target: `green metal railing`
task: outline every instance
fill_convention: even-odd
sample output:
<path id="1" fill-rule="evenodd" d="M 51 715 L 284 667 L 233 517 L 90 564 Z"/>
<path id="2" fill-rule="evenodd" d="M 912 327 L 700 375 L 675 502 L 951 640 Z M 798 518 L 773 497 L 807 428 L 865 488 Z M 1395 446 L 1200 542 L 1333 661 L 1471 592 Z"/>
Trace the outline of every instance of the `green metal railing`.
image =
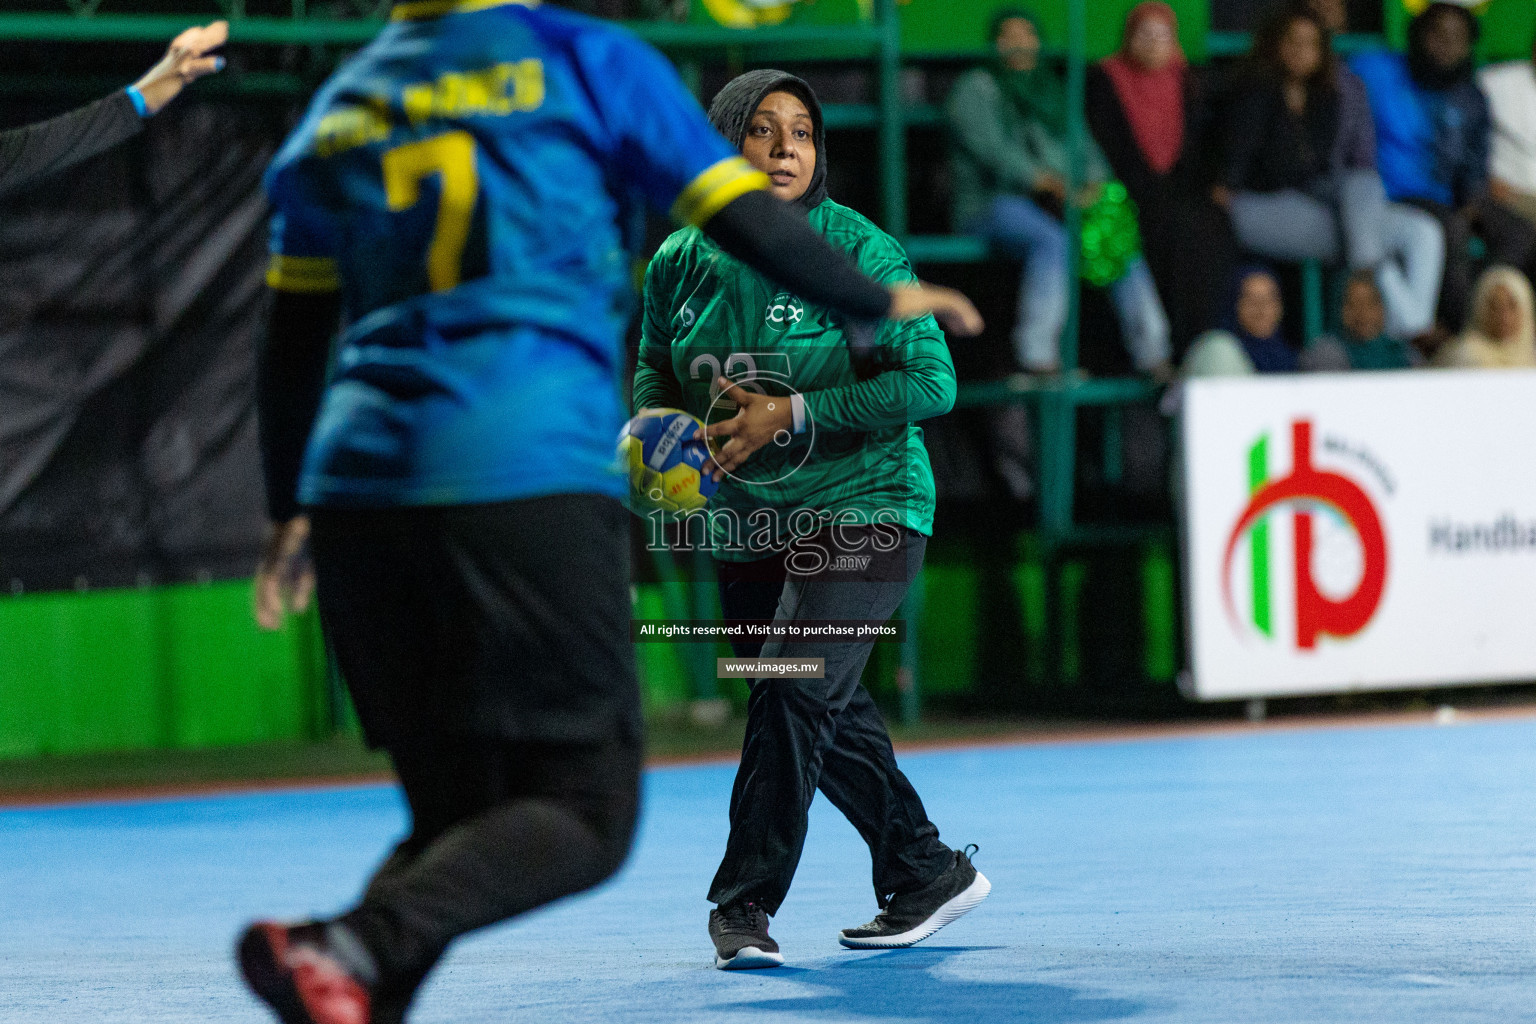
<path id="1" fill-rule="evenodd" d="M 692 58 L 703 52 L 726 51 L 739 61 L 816 48 L 850 58 L 872 59 L 876 70 L 876 103 L 844 106 L 834 109 L 830 126 L 872 128 L 879 132 L 881 202 L 885 226 L 898 237 L 906 234 L 906 112 L 900 93 L 901 46 L 899 17 L 893 0 L 876 0 L 872 21 L 842 26 L 775 26 L 746 31 L 722 27 L 661 22 L 632 22 L 627 26 L 639 36 L 675 57 Z M 143 14 L 107 9 L 105 0 L 60 0 L 58 12 L 0 13 L 0 41 L 162 42 L 192 23 L 220 16 L 229 20 L 232 44 L 331 47 L 363 46 L 381 29 L 391 0 L 348 0 L 342 17 L 329 5 L 325 14 L 310 14 L 308 0 L 289 0 L 287 16 L 247 13 L 246 0 L 215 0 L 183 14 Z M 302 92 L 308 84 L 296 76 L 248 76 L 243 73 L 216 88 L 252 93 Z M 48 90 L 50 83 L 42 77 L 3 79 L 5 89 L 14 92 L 29 86 Z M 930 107 L 921 113 L 931 122 L 937 115 Z"/>

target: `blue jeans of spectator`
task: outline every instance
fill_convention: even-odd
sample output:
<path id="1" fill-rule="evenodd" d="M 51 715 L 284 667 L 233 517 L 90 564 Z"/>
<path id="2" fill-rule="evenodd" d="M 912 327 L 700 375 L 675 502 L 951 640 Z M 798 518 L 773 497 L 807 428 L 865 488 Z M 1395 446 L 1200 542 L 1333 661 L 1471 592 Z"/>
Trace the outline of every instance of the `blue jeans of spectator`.
<path id="1" fill-rule="evenodd" d="M 1407 205 L 1389 203 L 1379 175 L 1374 171 L 1357 169 L 1320 181 L 1309 191 L 1291 189 L 1268 193 L 1239 192 L 1233 196 L 1230 212 L 1235 233 L 1244 249 L 1283 262 L 1315 261 L 1326 264 L 1346 264 L 1352 270 L 1373 268 L 1386 310 L 1388 334 L 1408 339 L 1425 331 L 1433 324 L 1446 254 L 1444 233 L 1434 217 Z"/>
<path id="2" fill-rule="evenodd" d="M 1050 371 L 1060 367 L 1059 345 L 1068 307 L 1068 241 L 1064 226 L 1025 196 L 999 196 L 980 219 L 967 226 L 971 232 L 985 237 L 999 250 L 1024 261 L 1017 320 L 1013 338 L 1017 359 L 1029 371 Z M 1170 328 L 1146 260 L 1138 258 L 1109 290 L 1130 355 L 1138 370 L 1148 370 L 1170 359 Z"/>

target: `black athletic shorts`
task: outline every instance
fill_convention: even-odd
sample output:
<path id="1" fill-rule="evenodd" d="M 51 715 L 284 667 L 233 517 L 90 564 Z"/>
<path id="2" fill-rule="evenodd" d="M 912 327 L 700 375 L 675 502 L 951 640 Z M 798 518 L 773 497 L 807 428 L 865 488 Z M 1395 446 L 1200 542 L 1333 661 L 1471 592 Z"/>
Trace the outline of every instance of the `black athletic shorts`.
<path id="1" fill-rule="evenodd" d="M 311 510 L 321 621 L 371 746 L 385 747 L 419 735 L 463 734 L 517 741 L 582 742 L 641 739 L 640 700 L 630 635 L 629 516 L 617 501 L 593 495 L 559 495 L 504 503 L 369 510 Z"/>

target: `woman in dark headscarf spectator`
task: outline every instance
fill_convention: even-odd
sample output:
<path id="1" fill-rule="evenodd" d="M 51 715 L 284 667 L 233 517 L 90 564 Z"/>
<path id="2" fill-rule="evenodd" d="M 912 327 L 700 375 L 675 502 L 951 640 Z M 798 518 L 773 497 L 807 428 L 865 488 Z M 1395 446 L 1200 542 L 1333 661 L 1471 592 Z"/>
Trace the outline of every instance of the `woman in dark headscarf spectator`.
<path id="1" fill-rule="evenodd" d="M 1231 240 L 1224 218 L 1208 199 L 1209 173 L 1202 160 L 1203 83 L 1187 62 L 1179 44 L 1176 13 L 1165 3 L 1151 0 L 1136 5 L 1127 16 L 1120 51 L 1088 69 L 1086 108 L 1089 127 L 1115 174 L 1137 206 L 1145 254 L 1169 318 L 1175 344 L 1185 344 L 1210 322 L 1217 310 L 1221 285 L 1230 270 Z"/>
<path id="2" fill-rule="evenodd" d="M 1489 155 L 1490 121 L 1488 102 L 1473 78 L 1472 49 L 1480 31 L 1475 16 L 1463 6 L 1433 2 L 1410 24 L 1407 56 L 1381 51 L 1355 57 L 1350 65 L 1365 83 L 1376 127 L 1379 168 L 1391 199 L 1412 204 L 1437 218 L 1444 229 L 1446 264 L 1439 314 L 1451 330 L 1459 330 L 1467 314 L 1473 270 L 1466 243 L 1474 231 L 1485 241 L 1490 261 L 1528 268 L 1536 246 L 1536 228 L 1489 197 Z"/>
<path id="3" fill-rule="evenodd" d="M 1281 334 L 1283 307 L 1279 283 L 1271 271 L 1261 265 L 1249 265 L 1239 269 L 1232 282 L 1228 312 L 1222 328 L 1202 335 L 1191 348 L 1184 365 L 1184 376 L 1221 376 L 1255 372 L 1262 374 L 1297 372 L 1297 351 Z"/>
<path id="4" fill-rule="evenodd" d="M 1236 337 L 1259 374 L 1294 372 L 1297 368 L 1297 351 L 1281 334 L 1283 306 L 1279 284 L 1272 272 L 1261 266 L 1253 265 L 1241 269 L 1236 278 L 1236 291 L 1227 327 Z"/>
<path id="5" fill-rule="evenodd" d="M 1411 208 L 1390 206 L 1374 161 L 1370 119 L 1341 89 L 1327 29 L 1307 7 L 1298 5 L 1287 8 L 1267 24 L 1256 39 L 1254 72 L 1235 94 L 1228 114 L 1223 179 L 1216 198 L 1229 207 L 1237 237 L 1246 249 L 1272 259 L 1337 263 L 1342 256 L 1351 269 L 1373 270 L 1384 298 L 1392 331 L 1403 336 L 1419 335 L 1432 327 L 1444 256 L 1442 235 L 1433 219 Z"/>

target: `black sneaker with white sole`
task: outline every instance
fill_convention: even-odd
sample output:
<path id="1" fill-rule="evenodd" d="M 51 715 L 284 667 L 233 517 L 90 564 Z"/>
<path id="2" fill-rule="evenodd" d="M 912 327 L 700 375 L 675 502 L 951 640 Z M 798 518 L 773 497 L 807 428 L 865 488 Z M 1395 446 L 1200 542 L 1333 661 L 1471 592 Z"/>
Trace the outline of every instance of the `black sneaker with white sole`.
<path id="1" fill-rule="evenodd" d="M 845 929 L 838 936 L 841 945 L 854 949 L 888 949 L 908 947 L 921 941 L 976 907 L 991 892 L 991 883 L 971 864 L 971 856 L 978 848 L 972 845 L 955 852 L 953 864 L 933 882 L 921 889 L 908 893 L 896 894 L 871 922 L 860 927 Z"/>
<path id="2" fill-rule="evenodd" d="M 724 905 L 710 911 L 708 929 L 716 951 L 715 967 L 722 970 L 758 969 L 781 966 L 784 962 L 777 943 L 768 934 L 768 914 L 754 903 L 744 902 Z"/>

